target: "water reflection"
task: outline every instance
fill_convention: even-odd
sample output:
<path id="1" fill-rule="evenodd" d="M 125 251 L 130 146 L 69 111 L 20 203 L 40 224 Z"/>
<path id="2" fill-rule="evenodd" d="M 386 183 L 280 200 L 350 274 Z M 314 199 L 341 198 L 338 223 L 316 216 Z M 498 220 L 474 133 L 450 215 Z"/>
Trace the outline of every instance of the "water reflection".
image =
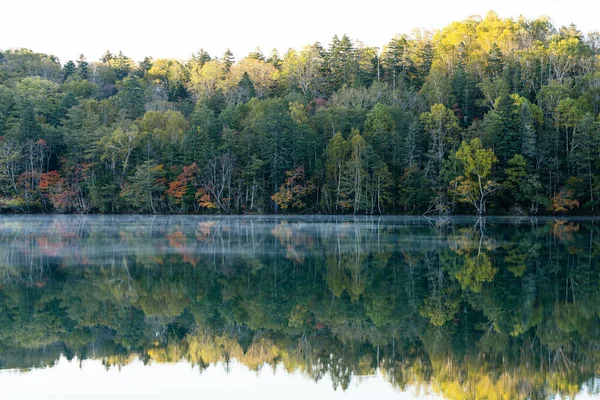
<path id="1" fill-rule="evenodd" d="M 54 365 L 60 357 L 99 360 L 108 368 L 124 366 L 139 358 L 145 363 L 171 363 L 183 360 L 201 370 L 218 363 L 241 362 L 253 371 L 269 366 L 303 374 L 317 381 L 330 376 L 334 388 L 344 389 L 359 377 L 380 374 L 395 388 L 434 391 L 447 398 L 548 398 L 555 395 L 572 396 L 582 391 L 600 394 L 598 358 L 600 354 L 600 238 L 598 220 L 513 219 L 472 219 L 430 220 L 416 218 L 222 217 L 6 217 L 0 219 L 0 367 L 26 369 Z"/>

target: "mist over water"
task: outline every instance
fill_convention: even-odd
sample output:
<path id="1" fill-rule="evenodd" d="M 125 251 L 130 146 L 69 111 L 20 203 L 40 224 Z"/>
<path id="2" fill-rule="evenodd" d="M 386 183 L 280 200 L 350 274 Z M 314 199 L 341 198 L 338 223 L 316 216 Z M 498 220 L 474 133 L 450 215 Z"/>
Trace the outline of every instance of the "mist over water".
<path id="1" fill-rule="evenodd" d="M 29 216 L 3 216 L 0 220 L 0 369 L 0 393 L 18 378 L 8 369 L 48 375 L 50 370 L 68 372 L 71 365 L 80 365 L 93 380 L 93 366 L 101 365 L 116 378 L 128 369 L 143 377 L 170 366 L 187 365 L 197 372 L 188 379 L 197 379 L 208 371 L 233 389 L 242 383 L 228 366 L 247 371 L 275 370 L 272 385 L 303 376 L 304 391 L 314 384 L 342 397 L 354 396 L 366 382 L 377 391 L 416 398 L 480 398 L 493 393 L 512 399 L 599 394 L 600 317 L 600 220 L 540 218 L 473 218 L 270 216 Z M 265 374 L 255 374 L 256 383 L 264 382 Z"/>

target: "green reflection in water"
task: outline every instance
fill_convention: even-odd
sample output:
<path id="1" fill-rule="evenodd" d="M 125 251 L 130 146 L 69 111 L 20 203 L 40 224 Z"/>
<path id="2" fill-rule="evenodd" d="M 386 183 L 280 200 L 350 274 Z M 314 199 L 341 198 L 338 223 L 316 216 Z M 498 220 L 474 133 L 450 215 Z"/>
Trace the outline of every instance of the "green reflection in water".
<path id="1" fill-rule="evenodd" d="M 491 398 L 547 398 L 554 395 L 573 396 L 584 389 L 598 393 L 600 345 L 600 220 L 476 219 L 265 217 L 124 217 L 10 216 L 0 219 L 0 367 L 26 369 L 55 364 L 60 356 L 101 359 L 107 367 L 123 365 L 138 357 L 148 363 L 186 360 L 202 369 L 214 363 L 237 359 L 252 369 L 281 364 L 289 371 L 301 371 L 316 380 L 330 373 L 335 387 L 345 389 L 354 376 L 374 374 L 378 369 L 394 387 L 424 386 L 452 399 Z"/>

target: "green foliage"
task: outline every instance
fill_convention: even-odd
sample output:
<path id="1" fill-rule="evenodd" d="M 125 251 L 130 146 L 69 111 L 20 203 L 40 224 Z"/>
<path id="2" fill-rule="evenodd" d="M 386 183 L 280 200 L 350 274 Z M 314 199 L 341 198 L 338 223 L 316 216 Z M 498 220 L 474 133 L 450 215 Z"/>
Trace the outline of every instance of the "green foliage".
<path id="1" fill-rule="evenodd" d="M 497 271 L 497 269 L 493 267 L 489 256 L 485 253 L 480 253 L 473 257 L 467 256 L 465 259 L 463 268 L 456 273 L 456 278 L 463 290 L 470 290 L 474 292 L 480 292 L 482 288 L 483 283 L 492 281 Z"/>
<path id="2" fill-rule="evenodd" d="M 131 77 L 126 77 L 121 83 L 117 97 L 117 104 L 124 118 L 134 120 L 144 115 L 145 94 L 143 85 L 145 83 L 139 78 Z"/>
<path id="3" fill-rule="evenodd" d="M 186 165 L 198 165 L 198 189 L 204 204 L 216 204 L 219 212 L 235 213 L 283 211 L 274 198 L 286 180 L 286 171 L 303 168 L 305 179 L 315 187 L 302 201 L 304 211 L 318 213 L 436 213 L 465 212 L 464 203 L 471 203 L 477 213 L 519 213 L 553 213 L 567 199 L 580 207 L 566 207 L 571 213 L 594 214 L 600 210 L 600 93 L 597 33 L 585 36 L 573 25 L 556 28 L 549 19 L 502 18 L 493 13 L 454 22 L 436 32 L 418 31 L 392 38 L 380 51 L 346 35 L 335 35 L 327 46 L 317 42 L 279 55 L 276 51 L 267 56 L 258 48 L 237 62 L 231 50 L 216 58 L 201 49 L 187 60 L 145 58 L 138 63 L 120 52 L 107 52 L 96 62 L 83 57 L 61 64 L 56 57 L 23 49 L 0 51 L 0 140 L 6 140 L 8 164 L 0 164 L 0 194 L 13 211 L 54 211 L 50 205 L 25 200 L 37 198 L 39 175 L 55 171 L 67 177 L 69 166 L 89 164 L 89 189 L 82 192 L 91 212 L 133 212 L 139 210 L 119 196 L 121 188 L 131 183 L 137 168 L 150 159 L 164 166 L 165 179 L 171 183 Z M 483 176 L 456 154 L 462 143 L 477 139 L 499 159 Z M 173 207 L 170 201 L 157 202 L 155 211 L 173 213 L 214 211 L 199 207 Z M 39 139 L 46 143 L 43 153 L 34 148 Z M 25 203 L 44 208 L 20 207 Z"/>
<path id="4" fill-rule="evenodd" d="M 488 179 L 491 174 L 494 164 L 498 161 L 494 153 L 491 149 L 484 149 L 480 140 L 476 138 L 469 142 L 463 141 L 460 148 L 456 151 L 456 158 L 462 163 L 464 175 L 459 176 L 456 180 L 451 182 L 451 190 L 459 197 L 459 201 L 471 203 L 475 208 L 478 214 L 483 214 L 486 210 L 487 197 L 492 194 L 497 190 L 497 183 Z"/>
<path id="5" fill-rule="evenodd" d="M 124 185 L 121 190 L 121 197 L 133 208 L 141 212 L 151 212 L 156 213 L 158 208 L 155 204 L 160 201 L 159 195 L 165 190 L 164 169 L 162 165 L 158 165 L 152 161 L 147 161 L 137 167 L 134 175 L 131 179 L 130 183 Z"/>

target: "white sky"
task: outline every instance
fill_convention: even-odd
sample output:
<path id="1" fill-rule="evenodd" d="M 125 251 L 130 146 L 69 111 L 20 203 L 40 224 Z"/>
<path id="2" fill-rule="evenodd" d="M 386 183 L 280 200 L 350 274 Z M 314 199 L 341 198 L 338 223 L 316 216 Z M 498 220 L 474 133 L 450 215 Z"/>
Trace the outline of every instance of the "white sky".
<path id="1" fill-rule="evenodd" d="M 259 45 L 266 55 L 275 47 L 283 54 L 289 47 L 298 48 L 317 41 L 327 45 L 333 35 L 347 33 L 352 39 L 359 39 L 370 46 L 382 46 L 397 33 L 409 33 L 415 28 L 436 29 L 471 15 L 483 15 L 492 9 L 502 17 L 523 15 L 530 18 L 548 14 L 558 26 L 574 22 L 584 33 L 600 29 L 600 0 L 504 0 L 500 1 L 480 0 L 453 1 L 445 0 L 381 0 L 377 1 L 333 0 L 214 0 L 208 1 L 162 0 L 105 0 L 92 2 L 77 0 L 0 0 L 0 49 L 24 47 L 40 52 L 55 54 L 63 61 L 76 58 L 82 52 L 92 61 L 97 60 L 108 48 L 114 53 L 120 51 L 138 61 L 148 54 L 156 58 L 187 59 L 195 51 L 204 48 L 213 56 L 220 56 L 228 46 L 239 60 Z"/>

